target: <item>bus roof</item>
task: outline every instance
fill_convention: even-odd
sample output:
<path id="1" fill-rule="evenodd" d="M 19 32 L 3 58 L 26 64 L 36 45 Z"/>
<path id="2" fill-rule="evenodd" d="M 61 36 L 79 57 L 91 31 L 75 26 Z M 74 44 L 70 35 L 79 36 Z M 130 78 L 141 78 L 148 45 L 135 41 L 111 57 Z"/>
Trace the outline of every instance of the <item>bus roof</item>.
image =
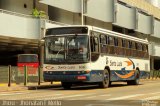
<path id="1" fill-rule="evenodd" d="M 18 54 L 18 56 L 21 56 L 24 55 L 22 56 L 27 55 L 36 55 L 37 56 L 39 54 Z"/>
<path id="2" fill-rule="evenodd" d="M 116 37 L 120 37 L 121 38 L 130 40 L 143 43 L 148 44 L 149 44 L 148 41 L 148 40 L 141 39 L 139 38 L 124 34 L 120 33 L 105 29 L 93 26 L 87 25 L 70 25 L 68 26 L 63 26 L 53 27 L 55 28 L 59 28 L 74 27 L 88 27 L 88 29 L 93 31 L 101 33 L 110 35 Z M 53 28 L 48 28 L 51 29 Z"/>
<path id="3" fill-rule="evenodd" d="M 91 30 L 105 34 L 107 34 L 113 36 L 122 38 L 134 41 L 148 44 L 148 40 L 146 40 L 135 37 L 128 35 L 116 32 L 105 29 L 100 28 L 96 27 L 93 26 L 91 29 Z"/>

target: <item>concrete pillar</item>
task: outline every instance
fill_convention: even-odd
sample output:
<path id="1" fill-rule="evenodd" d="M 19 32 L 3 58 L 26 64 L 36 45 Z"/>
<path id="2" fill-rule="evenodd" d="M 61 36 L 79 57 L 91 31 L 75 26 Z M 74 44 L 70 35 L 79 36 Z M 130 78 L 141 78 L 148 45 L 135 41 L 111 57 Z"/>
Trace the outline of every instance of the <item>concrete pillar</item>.
<path id="1" fill-rule="evenodd" d="M 151 70 L 154 70 L 154 57 L 152 55 L 150 58 L 150 66 Z"/>
<path id="2" fill-rule="evenodd" d="M 40 66 L 43 67 L 44 61 L 44 46 L 42 45 L 39 47 L 40 51 Z"/>
<path id="3" fill-rule="evenodd" d="M 44 61 L 44 45 L 43 38 L 45 35 L 45 28 L 41 28 L 40 31 L 41 35 L 40 35 L 39 48 L 40 54 L 39 52 L 40 56 L 40 66 L 43 67 Z"/>

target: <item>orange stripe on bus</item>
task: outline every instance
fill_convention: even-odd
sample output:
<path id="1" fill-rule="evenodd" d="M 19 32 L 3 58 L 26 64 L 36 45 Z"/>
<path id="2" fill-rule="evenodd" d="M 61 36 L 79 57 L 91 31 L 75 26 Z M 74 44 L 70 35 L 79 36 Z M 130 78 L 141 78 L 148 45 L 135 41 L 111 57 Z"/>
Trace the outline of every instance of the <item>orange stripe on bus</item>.
<path id="1" fill-rule="evenodd" d="M 123 78 L 128 78 L 134 75 L 135 71 L 136 70 L 132 70 L 132 71 L 124 75 L 119 74 L 116 72 L 115 72 L 118 77 Z"/>

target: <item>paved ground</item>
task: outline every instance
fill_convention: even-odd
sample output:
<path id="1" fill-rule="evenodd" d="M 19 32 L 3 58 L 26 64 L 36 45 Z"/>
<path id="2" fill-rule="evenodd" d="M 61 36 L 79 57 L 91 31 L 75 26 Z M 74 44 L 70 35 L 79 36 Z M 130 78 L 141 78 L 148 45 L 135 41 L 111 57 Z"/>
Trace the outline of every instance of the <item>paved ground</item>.
<path id="1" fill-rule="evenodd" d="M 0 95 L 0 100 L 19 100 L 23 103 L 23 100 L 42 100 L 49 104 L 54 103 L 56 104 L 61 102 L 62 106 L 111 106 L 129 106 L 127 105 L 136 106 L 159 106 L 160 104 L 160 80 L 143 80 L 145 81 L 141 81 L 140 85 L 136 86 L 129 86 L 125 84 L 127 83 L 115 83 L 109 88 L 105 89 L 101 89 L 96 86 L 97 85 L 79 86 L 75 86 L 73 87 L 69 90 L 65 90 L 60 86 L 53 86 L 53 88 L 38 89 L 32 90 L 17 91 L 7 92 L 1 92 Z"/>
<path id="2" fill-rule="evenodd" d="M 10 87 L 9 88 L 7 83 L 0 83 L 0 92 L 14 91 L 18 91 L 31 89 L 46 88 L 50 88 L 58 85 L 62 85 L 61 84 L 60 82 L 53 82 L 51 85 L 51 82 L 42 82 L 39 86 L 38 83 L 28 83 L 27 86 L 26 85 L 25 87 L 23 83 L 20 84 L 12 83 Z M 141 81 L 149 81 L 160 80 L 159 78 L 157 79 L 141 79 Z"/>

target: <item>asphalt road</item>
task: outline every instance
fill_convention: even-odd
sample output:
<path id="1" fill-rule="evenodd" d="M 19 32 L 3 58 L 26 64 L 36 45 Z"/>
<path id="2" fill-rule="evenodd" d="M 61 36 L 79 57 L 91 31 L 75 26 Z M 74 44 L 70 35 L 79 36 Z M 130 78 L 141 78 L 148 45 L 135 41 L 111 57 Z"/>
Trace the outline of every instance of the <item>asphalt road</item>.
<path id="1" fill-rule="evenodd" d="M 44 106 L 46 105 L 59 106 L 129 106 L 127 105 L 134 106 L 160 106 L 160 80 L 156 80 L 154 81 L 141 81 L 140 85 L 136 86 L 129 86 L 125 83 L 113 83 L 111 87 L 109 88 L 103 89 L 97 88 L 99 87 L 95 85 L 79 86 L 75 86 L 73 87 L 69 90 L 65 90 L 61 87 L 57 87 L 45 89 L 31 90 L 20 91 L 14 92 L 4 92 L 0 93 L 0 100 L 4 101 L 1 101 L 1 104 L 5 104 L 5 100 L 20 100 L 23 105 L 23 100 L 29 100 L 24 102 L 24 104 L 29 102 L 29 106 L 33 104 L 30 104 L 30 100 L 39 100 L 44 101 L 46 102 L 40 106 Z"/>

